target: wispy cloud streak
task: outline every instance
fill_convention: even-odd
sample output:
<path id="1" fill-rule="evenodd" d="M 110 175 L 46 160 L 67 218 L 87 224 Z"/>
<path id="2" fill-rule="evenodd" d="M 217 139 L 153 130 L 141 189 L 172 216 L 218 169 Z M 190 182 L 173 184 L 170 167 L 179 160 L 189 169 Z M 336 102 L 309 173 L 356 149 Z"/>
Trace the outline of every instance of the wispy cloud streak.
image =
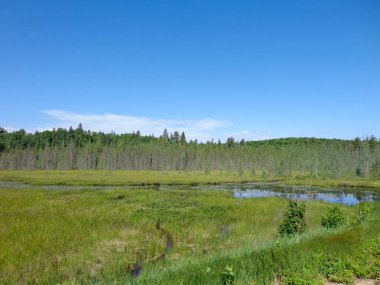
<path id="1" fill-rule="evenodd" d="M 157 136 L 161 134 L 165 128 L 170 132 L 174 132 L 176 130 L 181 132 L 184 131 L 189 139 L 197 139 L 203 141 L 205 141 L 215 137 L 215 132 L 219 129 L 224 127 L 228 124 L 222 121 L 210 118 L 207 118 L 199 120 L 179 120 L 157 119 L 146 117 L 119 115 L 110 113 L 100 114 L 83 114 L 75 113 L 63 110 L 46 110 L 42 112 L 54 120 L 55 127 L 69 128 L 70 126 L 77 127 L 81 123 L 85 129 L 89 129 L 95 131 L 123 133 L 127 133 L 139 131 L 145 135 L 153 134 Z M 47 128 L 39 128 L 42 129 L 49 129 Z"/>

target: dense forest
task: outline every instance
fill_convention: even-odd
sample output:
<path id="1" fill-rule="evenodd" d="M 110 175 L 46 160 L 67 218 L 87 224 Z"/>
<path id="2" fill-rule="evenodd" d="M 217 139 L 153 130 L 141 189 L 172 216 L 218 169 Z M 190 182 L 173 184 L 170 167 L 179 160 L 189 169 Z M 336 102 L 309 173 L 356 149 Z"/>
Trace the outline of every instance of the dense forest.
<path id="1" fill-rule="evenodd" d="M 233 138 L 229 138 L 225 143 L 210 141 L 202 144 L 196 141 L 187 141 L 184 133 L 176 132 L 169 134 L 166 129 L 160 137 L 148 136 L 142 136 L 140 132 L 128 134 L 118 134 L 86 131 L 80 124 L 76 129 L 55 129 L 51 131 L 28 133 L 22 130 L 10 132 L 0 127 L 0 169 L 15 170 L 20 169 L 108 169 L 149 170 L 176 170 L 181 171 L 200 170 L 205 171 L 216 170 L 237 171 L 241 172 L 248 171 L 253 175 L 272 176 L 305 176 L 321 178 L 348 178 L 357 177 L 380 178 L 380 141 L 374 136 L 349 140 L 306 138 L 294 138 L 274 139 L 259 141 L 237 141 Z"/>

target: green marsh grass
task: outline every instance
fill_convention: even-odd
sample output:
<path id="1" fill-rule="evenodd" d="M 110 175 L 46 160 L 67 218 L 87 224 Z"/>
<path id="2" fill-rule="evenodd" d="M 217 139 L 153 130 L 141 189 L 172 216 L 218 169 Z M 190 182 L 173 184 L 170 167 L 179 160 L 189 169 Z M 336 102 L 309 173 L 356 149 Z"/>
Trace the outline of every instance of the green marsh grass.
<path id="1" fill-rule="evenodd" d="M 0 189 L 0 233 L 1 250 L 0 263 L 3 269 L 0 278 L 1 283 L 8 281 L 32 280 L 36 283 L 57 283 L 68 280 L 102 280 L 111 276 L 124 276 L 126 269 L 139 259 L 146 261 L 160 254 L 166 243 L 154 227 L 158 219 L 165 228 L 171 231 L 174 237 L 175 245 L 173 252 L 166 259 L 180 260 L 197 257 L 236 248 L 258 244 L 264 240 L 272 240 L 275 235 L 286 201 L 278 198 L 246 200 L 233 198 L 231 194 L 226 192 L 183 190 L 167 190 L 163 191 L 147 190 L 28 190 Z M 311 203 L 308 212 L 308 223 L 312 229 L 318 227 L 321 214 L 326 211 L 328 205 L 321 203 Z M 230 239 L 226 240 L 220 237 L 220 227 L 229 223 Z"/>
<path id="2" fill-rule="evenodd" d="M 155 190 L 149 189 L 111 190 L 38 190 L 26 189 L 0 189 L 0 284 L 7 284 L 114 284 L 220 284 L 223 271 L 229 266 L 233 267 L 237 284 L 266 284 L 274 278 L 274 274 L 302 268 L 312 260 L 314 254 L 322 251 L 343 256 L 352 252 L 370 238 L 378 237 L 380 230 L 379 220 L 380 212 L 379 203 L 374 203 L 376 219 L 370 224 L 330 231 L 323 229 L 320 224 L 322 216 L 326 215 L 329 204 L 321 202 L 307 203 L 306 214 L 307 230 L 298 243 L 293 239 L 281 239 L 276 232 L 287 204 L 286 200 L 279 198 L 235 199 L 230 192 L 199 190 Z M 158 220 L 164 228 L 172 233 L 174 240 L 174 248 L 163 261 L 158 258 L 165 249 L 165 239 L 155 227 Z M 142 263 L 142 275 L 136 279 L 131 278 L 131 269 L 135 263 Z M 229 239 L 221 237 L 221 230 L 225 224 L 229 225 Z M 340 206 L 348 215 L 354 211 L 352 207 Z"/>
<path id="3" fill-rule="evenodd" d="M 329 279 L 342 282 L 346 280 L 349 285 L 355 277 L 376 279 L 380 281 L 380 223 L 378 221 L 356 227 L 344 227 L 337 230 L 325 230 L 321 229 L 310 231 L 302 236 L 298 243 L 296 238 L 281 240 L 275 243 L 269 241 L 259 248 L 247 247 L 220 253 L 195 261 L 189 261 L 178 264 L 170 264 L 163 273 L 161 269 L 153 268 L 144 275 L 135 284 L 221 284 L 223 273 L 226 267 L 234 268 L 235 284 L 275 284 L 275 279 L 283 284 L 325 284 L 325 280 Z M 325 268 L 331 271 L 331 275 L 324 273 Z M 347 273 L 352 279 L 345 279 Z M 342 264 L 347 267 L 342 269 Z"/>
<path id="4" fill-rule="evenodd" d="M 264 176 L 260 174 L 254 175 L 248 171 L 233 172 L 225 171 L 142 171 L 120 170 L 18 170 L 14 171 L 4 170 L 0 170 L 0 181 L 8 181 L 21 182 L 32 185 L 58 185 L 91 186 L 113 186 L 134 185 L 138 186 L 153 185 L 200 185 L 230 183 L 267 182 L 274 182 L 283 185 L 299 185 L 328 187 L 363 187 L 380 188 L 380 180 L 371 180 L 362 178 L 352 179 L 319 179 L 301 176 L 297 177 L 274 177 Z"/>

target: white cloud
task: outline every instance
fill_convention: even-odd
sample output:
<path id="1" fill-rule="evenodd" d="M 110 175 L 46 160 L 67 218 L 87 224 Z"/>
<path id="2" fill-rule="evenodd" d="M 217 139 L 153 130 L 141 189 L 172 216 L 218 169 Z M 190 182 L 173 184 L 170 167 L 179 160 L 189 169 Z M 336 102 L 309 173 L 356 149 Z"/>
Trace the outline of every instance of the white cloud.
<path id="1" fill-rule="evenodd" d="M 230 137 L 232 137 L 236 139 L 236 140 L 240 140 L 245 139 L 243 140 L 249 141 L 264 140 L 273 138 L 274 137 L 267 134 L 258 132 L 253 132 L 246 130 L 242 130 L 244 131 L 231 133 L 227 136 Z"/>
<path id="2" fill-rule="evenodd" d="M 165 128 L 170 132 L 178 131 L 180 132 L 184 131 L 188 139 L 197 139 L 201 141 L 211 140 L 214 137 L 217 130 L 226 126 L 225 122 L 210 118 L 198 120 L 180 120 L 156 119 L 147 117 L 127 116 L 108 113 L 102 114 L 82 114 L 70 112 L 62 110 L 47 110 L 42 112 L 54 120 L 55 127 L 69 128 L 71 125 L 75 128 L 81 123 L 86 130 L 108 132 L 114 131 L 116 133 L 127 133 L 139 131 L 143 134 L 148 135 L 153 134 L 156 136 L 160 136 Z M 46 127 L 44 128 L 40 128 L 40 130 L 53 128 Z"/>

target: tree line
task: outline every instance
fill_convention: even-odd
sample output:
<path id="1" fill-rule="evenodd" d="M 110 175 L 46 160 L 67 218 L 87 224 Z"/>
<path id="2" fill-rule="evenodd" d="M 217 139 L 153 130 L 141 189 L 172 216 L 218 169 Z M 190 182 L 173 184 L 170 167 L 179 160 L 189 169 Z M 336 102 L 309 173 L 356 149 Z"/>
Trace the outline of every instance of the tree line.
<path id="1" fill-rule="evenodd" d="M 124 134 L 108 133 L 87 131 L 80 125 L 75 129 L 71 128 L 67 129 L 61 128 L 28 134 L 25 130 L 10 132 L 0 127 L 0 169 L 108 169 L 147 170 L 172 170 L 183 171 L 198 170 L 207 171 L 211 170 L 249 172 L 253 176 L 257 175 L 266 176 L 307 176 L 321 178 L 348 178 L 357 177 L 380 178 L 380 141 L 374 136 L 349 140 L 309 138 L 288 138 L 257 141 L 237 141 L 233 138 L 228 138 L 226 142 L 217 141 L 199 142 L 195 140 L 187 141 L 185 133 L 176 132 L 170 134 L 166 129 L 161 136 L 144 136 L 139 132 Z"/>

